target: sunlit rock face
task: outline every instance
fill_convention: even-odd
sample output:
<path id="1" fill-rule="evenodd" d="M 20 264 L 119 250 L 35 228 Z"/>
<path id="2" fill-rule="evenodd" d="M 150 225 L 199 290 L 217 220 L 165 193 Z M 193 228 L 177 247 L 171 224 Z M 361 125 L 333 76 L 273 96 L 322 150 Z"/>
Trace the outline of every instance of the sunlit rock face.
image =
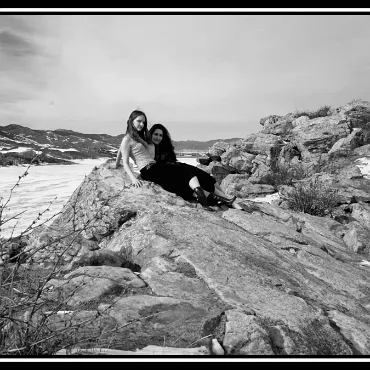
<path id="1" fill-rule="evenodd" d="M 45 292 L 50 297 L 62 296 L 70 308 L 84 315 L 97 315 L 101 327 L 111 328 L 117 326 L 114 336 L 102 337 L 101 347 L 108 343 L 112 349 L 133 350 L 151 345 L 163 345 L 163 339 L 184 349 L 197 340 L 197 345 L 209 346 L 211 338 L 217 338 L 228 355 L 324 355 L 370 355 L 370 268 L 360 263 L 369 258 L 363 237 L 370 231 L 367 223 L 370 213 L 367 205 L 352 207 L 352 221 L 348 223 L 330 218 L 318 217 L 283 209 L 273 205 L 238 199 L 244 210 L 223 207 L 211 212 L 205 210 L 194 202 L 188 202 L 148 181 L 140 188 L 129 187 L 130 181 L 123 169 L 113 169 L 114 161 L 110 160 L 94 169 L 73 194 L 60 215 L 50 226 L 36 231 L 30 236 L 27 248 L 35 265 L 46 267 L 59 261 L 62 273 L 50 282 Z M 349 233 L 357 238 L 355 243 L 348 237 Z M 79 334 L 82 338 L 88 331 L 87 327 Z"/>
<path id="2" fill-rule="evenodd" d="M 249 180 L 254 183 L 264 183 L 271 173 L 271 169 L 279 163 L 289 163 L 293 160 L 297 161 L 307 168 L 328 162 L 339 157 L 344 157 L 355 154 L 356 149 L 358 154 L 363 153 L 368 154 L 368 149 L 362 147 L 370 143 L 370 102 L 357 99 L 337 108 L 324 107 L 312 112 L 299 112 L 289 113 L 284 116 L 270 115 L 261 119 L 260 123 L 263 127 L 262 131 L 250 135 L 227 146 L 223 145 L 220 151 L 220 144 L 209 148 L 209 155 L 215 151 L 221 156 L 221 164 L 233 174 L 248 174 L 253 177 Z M 204 170 L 210 172 L 212 161 Z"/>

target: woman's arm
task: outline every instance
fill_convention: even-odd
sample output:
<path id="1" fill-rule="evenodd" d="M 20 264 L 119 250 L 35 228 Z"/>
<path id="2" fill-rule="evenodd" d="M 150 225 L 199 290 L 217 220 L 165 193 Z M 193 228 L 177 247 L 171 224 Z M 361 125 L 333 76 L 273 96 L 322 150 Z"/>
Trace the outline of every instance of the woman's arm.
<path id="1" fill-rule="evenodd" d="M 130 142 L 131 140 L 128 135 L 123 138 L 119 152 L 121 153 L 122 158 L 123 162 L 123 166 L 126 172 L 130 178 L 132 183 L 135 187 L 139 187 L 143 184 L 141 180 L 137 179 L 133 172 L 132 172 L 131 168 L 129 164 Z M 118 154 L 117 157 L 118 159 Z"/>
<path id="2" fill-rule="evenodd" d="M 155 145 L 153 144 L 148 144 L 148 150 L 152 158 L 155 159 Z"/>
<path id="3" fill-rule="evenodd" d="M 119 148 L 117 154 L 115 168 L 119 168 L 121 165 L 121 163 L 120 162 L 122 157 L 121 148 Z"/>

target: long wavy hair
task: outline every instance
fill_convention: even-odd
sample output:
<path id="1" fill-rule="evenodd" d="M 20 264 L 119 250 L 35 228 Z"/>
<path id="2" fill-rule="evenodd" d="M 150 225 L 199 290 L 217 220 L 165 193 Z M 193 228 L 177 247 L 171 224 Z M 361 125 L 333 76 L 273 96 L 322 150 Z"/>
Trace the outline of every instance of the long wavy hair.
<path id="1" fill-rule="evenodd" d="M 162 140 L 158 146 L 159 147 L 161 151 L 174 151 L 174 147 L 172 141 L 169 131 L 163 125 L 159 123 L 157 123 L 152 126 L 149 131 L 149 142 L 152 143 L 152 136 L 154 132 L 158 129 L 162 130 L 163 134 L 163 136 Z"/>
<path id="2" fill-rule="evenodd" d="M 170 158 L 174 161 L 176 161 L 176 157 L 175 153 L 174 148 L 170 134 L 166 127 L 159 123 L 157 123 L 152 126 L 149 131 L 149 143 L 152 143 L 152 136 L 154 132 L 158 129 L 162 130 L 163 134 L 163 137 L 161 142 L 157 145 L 155 145 L 156 149 L 156 154 L 167 154 L 168 158 Z"/>
<path id="3" fill-rule="evenodd" d="M 146 148 L 148 145 L 149 140 L 150 142 L 150 137 L 148 132 L 147 123 L 147 118 L 144 112 L 143 112 L 139 110 L 134 110 L 130 115 L 128 119 L 127 124 L 126 134 L 130 134 L 131 137 L 136 141 L 142 143 Z M 143 130 L 139 131 L 134 127 L 133 122 L 137 117 L 142 115 L 143 117 L 144 115 L 145 121 L 144 125 Z"/>

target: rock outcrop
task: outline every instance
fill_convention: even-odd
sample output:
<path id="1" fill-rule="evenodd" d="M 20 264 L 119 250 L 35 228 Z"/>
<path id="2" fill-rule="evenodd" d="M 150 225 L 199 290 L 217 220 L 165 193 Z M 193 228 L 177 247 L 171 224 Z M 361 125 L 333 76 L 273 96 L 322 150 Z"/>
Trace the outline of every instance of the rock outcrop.
<path id="1" fill-rule="evenodd" d="M 76 190 L 58 218 L 48 227 L 33 232 L 26 248 L 35 265 L 47 267 L 59 263 L 63 272 L 46 285 L 45 293 L 49 299 L 63 299 L 67 308 L 76 313 L 68 319 L 77 321 L 89 317 L 109 334 L 114 328 L 114 335 L 100 335 L 100 345 L 115 350 L 132 351 L 152 345 L 161 346 L 165 337 L 167 346 L 185 348 L 194 344 L 207 348 L 206 354 L 211 354 L 210 339 L 217 338 L 228 355 L 370 355 L 370 269 L 362 264 L 369 256 L 366 241 L 370 212 L 367 202 L 352 207 L 352 221 L 346 224 L 334 220 L 281 209 L 277 206 L 238 199 L 244 210 L 218 208 L 215 212 L 207 212 L 197 205 L 186 201 L 148 181 L 139 189 L 128 186 L 129 180 L 122 169 L 113 169 L 113 161 L 109 160 L 93 171 Z M 83 339 L 94 327 L 75 333 Z M 60 316 L 52 322 L 57 327 L 62 326 Z M 363 234 L 357 232 L 353 224 L 361 226 Z"/>
<path id="2" fill-rule="evenodd" d="M 28 268 L 58 269 L 58 273 L 44 286 L 43 295 L 46 300 L 63 302 L 63 314 L 55 313 L 48 318 L 50 326 L 57 330 L 72 322 L 80 328 L 73 333 L 81 343 L 98 331 L 100 347 L 123 353 L 137 350 L 146 352 L 148 348 L 202 348 L 191 353 L 202 355 L 212 355 L 212 343 L 219 342 L 226 355 L 249 356 L 273 355 L 304 356 L 369 356 L 370 347 L 370 179 L 361 174 L 359 161 L 364 156 L 370 157 L 368 136 L 370 108 L 368 102 L 355 101 L 343 107 L 327 110 L 319 117 L 304 115 L 269 116 L 262 119 L 263 131 L 230 144 L 215 143 L 200 167 L 213 174 L 229 195 L 235 195 L 243 210 L 213 206 L 214 212 L 208 212 L 194 202 L 188 202 L 148 181 L 140 188 L 131 187 L 129 178 L 122 169 L 114 169 L 114 160 L 109 160 L 92 171 L 73 194 L 61 213 L 50 226 L 39 227 L 29 236 L 25 250 L 28 255 Z M 318 179 L 329 188 L 336 189 L 339 196 L 335 210 L 325 218 L 290 210 L 280 199 L 270 203 L 254 202 L 246 198 L 287 191 L 295 185 L 278 186 L 269 181 L 282 163 L 303 165 L 308 177 L 300 182 Z"/>
<path id="3" fill-rule="evenodd" d="M 354 100 L 349 103 L 336 109 L 322 108 L 316 112 L 302 112 L 290 113 L 284 116 L 271 115 L 261 119 L 260 124 L 264 127 L 261 131 L 250 135 L 227 146 L 222 143 L 215 143 L 208 151 L 208 162 L 202 162 L 201 168 L 215 176 L 220 183 L 224 181 L 230 184 L 233 175 L 237 174 L 244 175 L 248 182 L 254 184 L 266 184 L 273 185 L 269 181 L 280 166 L 298 165 L 309 174 L 320 172 L 320 168 L 326 165 L 330 165 L 342 158 L 352 157 L 352 162 L 357 158 L 369 154 L 370 134 L 370 103 L 360 100 Z M 211 160 L 211 153 L 218 153 L 222 160 Z M 253 189 L 250 193 L 250 197 L 258 196 Z M 324 172 L 332 172 L 325 169 Z M 261 192 L 261 196 L 265 193 Z"/>

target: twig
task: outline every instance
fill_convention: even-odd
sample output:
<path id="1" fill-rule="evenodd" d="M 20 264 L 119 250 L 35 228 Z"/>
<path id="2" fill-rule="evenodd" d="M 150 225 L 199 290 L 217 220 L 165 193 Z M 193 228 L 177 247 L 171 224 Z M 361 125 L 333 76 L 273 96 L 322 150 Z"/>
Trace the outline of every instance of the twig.
<path id="1" fill-rule="evenodd" d="M 213 334 L 210 334 L 197 340 L 190 344 L 187 348 L 188 348 L 199 341 L 206 338 L 211 336 Z"/>

